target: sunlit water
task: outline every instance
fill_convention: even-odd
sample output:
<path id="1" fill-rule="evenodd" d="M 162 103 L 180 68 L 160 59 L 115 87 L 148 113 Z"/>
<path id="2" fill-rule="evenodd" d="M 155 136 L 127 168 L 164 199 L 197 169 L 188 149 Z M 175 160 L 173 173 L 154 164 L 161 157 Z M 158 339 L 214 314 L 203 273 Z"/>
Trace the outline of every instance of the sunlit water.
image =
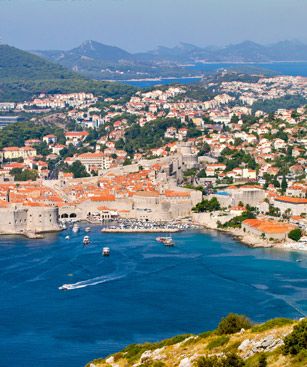
<path id="1" fill-rule="evenodd" d="M 207 233 L 182 233 L 174 235 L 176 247 L 167 249 L 155 241 L 155 234 L 102 234 L 97 227 L 90 233 L 92 244 L 87 248 L 82 248 L 83 231 L 78 234 L 70 233 L 72 240 L 65 240 L 66 232 L 35 241 L 17 237 L 0 237 L 0 366 L 45 367 L 78 367 L 93 359 L 114 352 L 131 343 L 157 340 L 182 333 L 200 332 L 215 327 L 221 317 L 230 312 L 244 313 L 256 322 L 279 316 L 299 318 L 307 314 L 307 282 L 306 278 L 307 254 L 266 249 L 249 249 L 230 237 L 213 232 Z M 107 258 L 100 256 L 103 245 L 111 247 L 111 256 Z M 57 288 L 65 283 L 73 284 L 74 291 L 61 291 Z"/>

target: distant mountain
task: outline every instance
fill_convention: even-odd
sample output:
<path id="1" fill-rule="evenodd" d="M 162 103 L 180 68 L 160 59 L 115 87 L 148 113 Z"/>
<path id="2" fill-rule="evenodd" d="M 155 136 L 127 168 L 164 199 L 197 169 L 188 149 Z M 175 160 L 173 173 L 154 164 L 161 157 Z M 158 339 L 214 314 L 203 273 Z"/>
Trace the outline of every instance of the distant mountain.
<path id="1" fill-rule="evenodd" d="M 206 47 L 200 47 L 187 43 L 182 43 L 174 47 L 170 47 L 160 46 L 151 51 L 132 54 L 120 48 L 103 44 L 93 41 L 86 41 L 78 47 L 68 51 L 32 51 L 36 54 L 61 65 L 71 70 L 78 72 L 87 77 L 95 79 L 133 79 L 152 78 L 164 76 L 173 77 L 187 76 L 187 70 L 182 67 L 183 64 L 188 64 L 200 62 L 233 63 L 287 61 L 307 61 L 307 45 L 296 41 L 285 41 L 270 45 L 261 45 L 251 41 L 247 41 L 237 44 L 233 44 L 223 47 L 210 46 Z M 190 76 L 196 75 L 195 71 L 189 70 Z"/>
<path id="2" fill-rule="evenodd" d="M 169 59 L 173 60 L 177 58 L 177 61 L 189 61 L 194 62 L 198 61 L 211 62 L 262 62 L 285 61 L 307 61 L 307 45 L 296 41 L 285 41 L 266 46 L 249 41 L 246 41 L 241 43 L 233 45 L 229 45 L 224 47 L 207 47 L 203 48 L 195 47 L 168 48 L 164 47 L 163 48 L 159 47 L 154 51 L 150 51 L 149 54 L 161 60 Z"/>
<path id="3" fill-rule="evenodd" d="M 128 86 L 107 82 L 92 81 L 79 74 L 73 72 L 60 65 L 54 63 L 31 53 L 23 51 L 8 45 L 0 45 L 0 101 L 20 101 L 28 99 L 42 92 L 47 93 L 53 93 L 57 92 L 61 93 L 82 91 L 87 92 L 92 92 L 107 97 L 119 97 L 131 93 L 135 90 Z"/>
<path id="4" fill-rule="evenodd" d="M 94 60 L 106 62 L 118 62 L 123 59 L 128 59 L 132 56 L 130 53 L 120 48 L 112 46 L 107 45 L 93 41 L 89 40 L 84 42 L 80 46 L 68 51 L 36 51 L 35 53 L 41 56 L 44 56 L 53 61 L 58 62 L 63 64 L 76 63 L 89 60 Z"/>

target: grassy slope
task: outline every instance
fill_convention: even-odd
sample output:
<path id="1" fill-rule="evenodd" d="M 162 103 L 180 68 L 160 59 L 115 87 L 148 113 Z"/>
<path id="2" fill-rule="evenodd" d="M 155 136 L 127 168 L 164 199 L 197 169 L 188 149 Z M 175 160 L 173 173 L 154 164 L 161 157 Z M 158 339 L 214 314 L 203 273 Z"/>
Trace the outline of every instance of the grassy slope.
<path id="1" fill-rule="evenodd" d="M 42 92 L 47 93 L 52 93 L 56 92 L 60 93 L 79 92 L 77 91 L 91 92 L 104 97 L 119 97 L 132 94 L 135 89 L 129 86 L 112 83 L 88 80 L 76 73 L 70 71 L 59 65 L 54 64 L 30 53 L 18 49 L 7 45 L 0 45 L 0 101 L 22 101 L 30 98 Z"/>
<path id="2" fill-rule="evenodd" d="M 129 367 L 140 361 L 140 357 L 144 351 L 149 350 L 153 351 L 159 348 L 164 348 L 160 355 L 163 355 L 163 367 L 169 367 L 178 366 L 181 360 L 187 357 L 191 357 L 196 356 L 193 366 L 197 366 L 197 358 L 201 356 L 212 355 L 221 353 L 234 352 L 243 357 L 244 353 L 239 351 L 238 347 L 244 340 L 249 339 L 257 342 L 267 336 L 272 335 L 276 338 L 281 338 L 290 333 L 297 322 L 283 319 L 276 319 L 252 328 L 242 333 L 218 336 L 214 331 L 192 336 L 180 336 L 157 343 L 146 343 L 142 345 L 133 345 L 128 347 L 121 352 L 114 355 L 114 365 L 121 367 Z M 267 358 L 268 367 L 301 367 L 306 366 L 306 360 L 300 361 L 292 357 L 283 355 L 280 347 L 271 352 L 266 354 Z M 257 367 L 259 354 L 257 354 L 245 360 L 247 367 Z M 99 359 L 92 362 L 96 367 L 110 367 L 110 364 L 106 363 L 106 359 Z M 142 364 L 150 367 L 156 365 L 150 364 Z"/>

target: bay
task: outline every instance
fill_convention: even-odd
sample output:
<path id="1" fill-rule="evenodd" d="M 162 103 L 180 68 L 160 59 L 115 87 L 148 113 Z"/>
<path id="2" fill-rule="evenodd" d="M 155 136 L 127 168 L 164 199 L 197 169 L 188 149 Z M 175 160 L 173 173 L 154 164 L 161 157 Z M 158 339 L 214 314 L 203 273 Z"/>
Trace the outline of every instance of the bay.
<path id="1" fill-rule="evenodd" d="M 279 75 L 300 76 L 307 77 L 307 62 L 273 62 L 269 63 L 198 63 L 192 66 L 187 67 L 187 70 L 196 70 L 200 72 L 200 74 L 205 73 L 210 73 L 215 72 L 220 69 L 234 69 L 257 68 L 261 68 L 267 71 L 270 70 L 275 72 Z M 201 78 L 164 78 L 157 80 L 135 80 L 119 81 L 119 82 L 142 88 L 152 87 L 158 85 L 181 84 L 190 84 L 199 82 Z M 259 73 L 260 69 L 258 69 Z"/>
<path id="2" fill-rule="evenodd" d="M 173 235 L 177 245 L 173 248 L 167 248 L 156 242 L 154 234 L 102 234 L 99 227 L 93 227 L 90 235 L 92 242 L 88 248 L 82 247 L 83 230 L 77 234 L 69 233 L 71 240 L 65 240 L 67 232 L 51 235 L 42 240 L 30 240 L 20 237 L 0 237 L 0 345 L 1 365 L 40 366 L 74 367 L 83 366 L 90 360 L 118 351 L 128 344 L 139 342 L 154 341 L 184 333 L 197 333 L 214 328 L 222 317 L 231 312 L 245 314 L 257 323 L 275 317 L 299 318 L 307 314 L 307 281 L 306 277 L 307 253 L 281 251 L 270 249 L 253 249 L 243 245 L 231 237 L 215 232 L 186 232 Z M 103 245 L 111 247 L 111 256 L 107 258 L 100 256 Z M 65 283 L 74 284 L 74 290 L 61 292 L 58 288 Z"/>

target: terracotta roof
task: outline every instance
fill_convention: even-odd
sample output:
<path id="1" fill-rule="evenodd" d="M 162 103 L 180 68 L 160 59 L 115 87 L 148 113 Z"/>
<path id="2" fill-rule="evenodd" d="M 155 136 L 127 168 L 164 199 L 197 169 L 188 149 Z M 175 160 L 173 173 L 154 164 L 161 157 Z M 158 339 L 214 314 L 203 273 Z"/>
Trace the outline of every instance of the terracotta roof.
<path id="1" fill-rule="evenodd" d="M 307 199 L 305 198 L 299 198 L 293 197 L 281 196 L 276 198 L 275 197 L 275 201 L 286 202 L 286 203 L 297 204 L 307 204 Z"/>
<path id="2" fill-rule="evenodd" d="M 290 224 L 273 221 L 266 220 L 262 219 L 246 219 L 243 223 L 243 224 L 256 229 L 260 232 L 267 233 L 287 233 L 296 228 L 294 225 L 290 225 Z"/>

